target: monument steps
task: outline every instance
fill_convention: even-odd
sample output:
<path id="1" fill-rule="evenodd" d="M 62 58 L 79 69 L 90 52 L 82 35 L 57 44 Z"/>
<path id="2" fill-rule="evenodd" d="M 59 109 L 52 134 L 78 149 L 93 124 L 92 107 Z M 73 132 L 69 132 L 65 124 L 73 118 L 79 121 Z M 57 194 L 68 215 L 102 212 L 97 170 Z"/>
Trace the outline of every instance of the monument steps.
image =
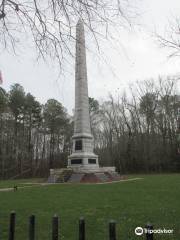
<path id="1" fill-rule="evenodd" d="M 121 180 L 123 178 L 116 172 L 95 172 L 89 173 L 77 172 L 73 172 L 73 170 L 69 169 L 61 169 L 58 171 L 53 173 L 48 179 L 48 183 L 66 183 L 64 182 L 71 183 L 94 183 L 109 182 Z"/>
<path id="2" fill-rule="evenodd" d="M 68 182 L 73 183 L 77 183 L 81 182 L 81 180 L 84 175 L 83 173 L 72 173 L 72 174 Z"/>
<path id="3" fill-rule="evenodd" d="M 108 176 L 104 173 L 96 173 L 97 178 L 100 179 L 101 182 L 108 182 L 110 180 Z"/>
<path id="4" fill-rule="evenodd" d="M 120 175 L 116 172 L 105 172 L 105 174 L 109 179 L 110 180 L 112 181 L 119 180 L 121 179 Z"/>
<path id="5" fill-rule="evenodd" d="M 80 182 L 83 183 L 97 183 L 102 181 L 97 177 L 95 173 L 85 173 Z"/>
<path id="6" fill-rule="evenodd" d="M 64 169 L 59 169 L 56 173 L 56 170 L 52 175 L 51 173 L 48 179 L 48 183 L 62 183 L 67 182 L 70 178 L 72 174 L 72 170 L 70 169 L 62 168 Z"/>
<path id="7" fill-rule="evenodd" d="M 72 175 L 72 170 L 66 169 L 65 168 L 63 172 L 62 170 L 62 172 L 59 176 L 57 180 L 57 183 L 63 183 L 68 181 Z"/>
<path id="8" fill-rule="evenodd" d="M 48 178 L 47 182 L 50 183 L 56 183 L 58 178 L 58 177 L 54 175 L 50 175 Z"/>

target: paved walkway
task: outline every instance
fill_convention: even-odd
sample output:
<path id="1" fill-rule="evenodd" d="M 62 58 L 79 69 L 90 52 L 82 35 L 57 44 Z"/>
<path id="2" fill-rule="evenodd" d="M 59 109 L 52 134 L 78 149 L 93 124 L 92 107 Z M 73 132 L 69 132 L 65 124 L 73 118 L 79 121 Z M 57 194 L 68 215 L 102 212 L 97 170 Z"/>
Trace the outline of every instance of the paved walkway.
<path id="1" fill-rule="evenodd" d="M 134 181 L 138 180 L 142 180 L 144 178 L 133 178 L 129 179 L 124 179 L 116 181 L 109 182 L 95 183 L 76 183 L 79 184 L 90 184 L 88 185 L 97 184 L 110 184 L 123 182 Z M 54 185 L 54 183 L 23 183 L 27 185 L 27 186 L 18 186 L 18 189 L 28 188 L 30 187 L 39 186 L 43 186 Z M 0 192 L 14 191 L 14 188 L 0 188 Z M 67 184 L 67 183 L 55 183 L 60 185 L 64 184 Z M 69 183 L 68 184 L 72 184 L 73 183 Z M 29 184 L 31 186 L 28 186 Z"/>
<path id="2" fill-rule="evenodd" d="M 117 183 L 120 182 L 118 183 L 123 182 L 134 181 L 138 180 L 142 180 L 144 178 L 133 178 L 131 179 L 120 179 L 122 180 L 108 182 L 96 183 L 95 184 L 110 184 Z M 87 183 L 89 184 L 93 184 L 94 183 Z M 84 183 L 83 182 L 83 184 L 84 184 Z"/>

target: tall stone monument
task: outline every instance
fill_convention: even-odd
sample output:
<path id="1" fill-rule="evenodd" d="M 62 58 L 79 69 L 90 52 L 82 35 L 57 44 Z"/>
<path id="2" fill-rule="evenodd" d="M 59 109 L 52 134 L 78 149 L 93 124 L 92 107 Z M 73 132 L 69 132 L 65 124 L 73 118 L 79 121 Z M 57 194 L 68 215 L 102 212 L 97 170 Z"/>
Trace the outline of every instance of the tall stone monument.
<path id="1" fill-rule="evenodd" d="M 75 74 L 75 105 L 74 128 L 74 134 L 72 138 L 73 142 L 72 154 L 69 157 L 68 161 L 68 165 L 73 171 L 90 172 L 99 170 L 98 156 L 93 153 L 94 141 L 91 131 L 90 123 L 89 106 L 88 90 L 87 75 L 86 56 L 85 41 L 84 28 L 82 20 L 79 20 L 76 27 L 76 51 Z"/>
<path id="2" fill-rule="evenodd" d="M 74 127 L 74 133 L 72 137 L 73 146 L 72 147 L 72 154 L 68 158 L 68 164 L 67 168 L 61 169 L 50 169 L 50 176 L 48 182 L 54 183 L 57 182 L 83 182 L 81 183 L 90 182 L 107 182 L 111 181 L 120 180 L 120 175 L 115 172 L 115 167 L 99 167 L 98 157 L 93 151 L 94 143 L 94 139 L 91 132 L 90 119 L 89 109 L 88 86 L 87 75 L 86 56 L 85 39 L 84 28 L 82 20 L 80 19 L 77 24 L 76 29 L 76 45 L 75 80 L 75 104 Z"/>

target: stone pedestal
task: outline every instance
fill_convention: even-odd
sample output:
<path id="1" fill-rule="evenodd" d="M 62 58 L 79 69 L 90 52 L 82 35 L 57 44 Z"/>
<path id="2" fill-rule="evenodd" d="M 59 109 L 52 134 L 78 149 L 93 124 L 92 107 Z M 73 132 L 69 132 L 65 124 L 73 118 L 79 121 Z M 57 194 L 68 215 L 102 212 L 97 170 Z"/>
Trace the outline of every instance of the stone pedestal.
<path id="1" fill-rule="evenodd" d="M 72 170 L 75 172 L 79 172 L 86 171 L 88 172 L 99 171 L 98 155 L 97 157 L 97 155 L 93 153 L 93 148 L 94 142 L 93 144 L 93 139 L 92 135 L 89 135 L 83 134 L 81 135 L 75 135 L 72 137 L 73 141 L 73 146 L 72 153 L 68 158 L 68 168 L 74 169 Z"/>
<path id="2" fill-rule="evenodd" d="M 115 167 L 100 167 L 97 169 L 92 169 L 80 167 L 75 169 L 73 167 L 73 169 L 69 167 L 68 168 L 62 169 L 51 169 L 50 172 L 50 176 L 48 180 L 49 183 L 66 183 L 64 182 L 71 183 L 101 183 L 117 181 L 121 180 L 121 178 L 119 174 L 115 171 Z"/>

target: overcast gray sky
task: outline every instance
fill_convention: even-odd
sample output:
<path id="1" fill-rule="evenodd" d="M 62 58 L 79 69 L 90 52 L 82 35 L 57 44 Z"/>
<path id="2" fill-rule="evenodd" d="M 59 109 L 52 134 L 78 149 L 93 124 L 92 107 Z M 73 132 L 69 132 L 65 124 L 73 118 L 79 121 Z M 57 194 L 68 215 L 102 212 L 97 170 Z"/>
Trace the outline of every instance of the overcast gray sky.
<path id="1" fill-rule="evenodd" d="M 103 53 L 103 57 L 99 58 L 95 53 L 87 52 L 88 79 L 89 83 L 89 96 L 99 99 L 106 99 L 109 93 L 116 94 L 123 91 L 127 87 L 129 83 L 131 84 L 137 80 L 141 80 L 153 77 L 156 78 L 160 75 L 168 75 L 180 73 L 180 59 L 176 58 L 169 60 L 167 59 L 168 51 L 164 49 L 159 48 L 157 44 L 151 35 L 154 30 L 159 31 L 163 33 L 164 29 L 168 24 L 168 20 L 180 13 L 180 0 L 139 0 L 137 7 L 141 15 L 135 22 L 139 24 L 131 30 L 121 30 L 118 34 L 114 33 L 115 40 L 111 44 L 103 43 L 102 49 Z M 41 60 L 38 64 L 34 60 L 33 54 L 28 48 L 24 49 L 24 53 L 20 56 L 14 56 L 7 53 L 1 54 L 0 61 L 0 68 L 3 74 L 3 86 L 7 91 L 12 83 L 19 83 L 24 87 L 26 92 L 31 92 L 41 103 L 45 103 L 47 99 L 54 98 L 60 101 L 67 109 L 70 114 L 74 105 L 74 72 L 72 68 L 70 73 L 58 77 L 58 70 L 56 64 L 48 65 Z M 90 44 L 87 36 L 87 45 Z"/>

